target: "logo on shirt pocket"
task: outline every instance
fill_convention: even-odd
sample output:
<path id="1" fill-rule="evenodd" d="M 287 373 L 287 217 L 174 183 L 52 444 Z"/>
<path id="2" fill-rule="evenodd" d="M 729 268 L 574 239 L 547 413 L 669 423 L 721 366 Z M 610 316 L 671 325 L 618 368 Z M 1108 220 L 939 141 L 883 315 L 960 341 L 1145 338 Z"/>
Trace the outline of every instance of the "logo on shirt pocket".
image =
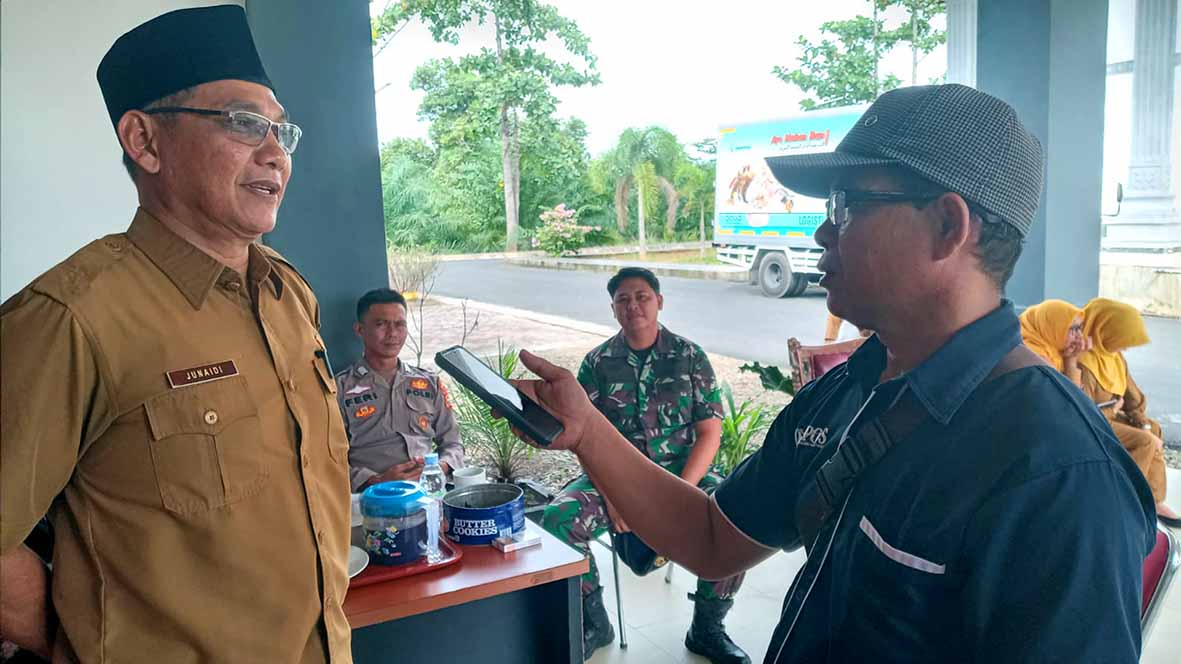
<path id="1" fill-rule="evenodd" d="M 354 413 L 354 417 L 358 419 L 363 419 L 368 417 L 372 415 L 376 412 L 376 408 L 371 405 L 366 405 L 357 409 Z"/>

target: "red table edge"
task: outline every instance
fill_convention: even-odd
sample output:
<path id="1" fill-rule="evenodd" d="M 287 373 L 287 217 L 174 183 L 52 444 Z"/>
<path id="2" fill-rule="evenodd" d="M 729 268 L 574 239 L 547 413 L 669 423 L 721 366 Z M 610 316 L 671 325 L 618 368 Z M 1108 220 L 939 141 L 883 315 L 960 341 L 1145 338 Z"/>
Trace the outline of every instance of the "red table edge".
<path id="1" fill-rule="evenodd" d="M 357 629 L 388 621 L 407 617 L 483 599 L 581 575 L 589 571 L 589 560 L 583 559 L 549 568 L 451 591 L 433 596 L 367 610 L 349 610 L 347 595 L 343 607 L 351 629 Z M 370 585 L 355 589 L 359 593 L 372 593 L 389 584 L 416 578 L 412 576 Z M 442 573 L 454 568 L 447 567 L 423 574 Z"/>

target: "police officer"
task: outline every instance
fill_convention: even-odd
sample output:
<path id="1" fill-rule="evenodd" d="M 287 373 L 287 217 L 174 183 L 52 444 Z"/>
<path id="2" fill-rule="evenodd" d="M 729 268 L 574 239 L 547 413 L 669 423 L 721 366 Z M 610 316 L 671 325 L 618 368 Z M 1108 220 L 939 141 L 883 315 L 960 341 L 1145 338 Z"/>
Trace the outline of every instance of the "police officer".
<path id="1" fill-rule="evenodd" d="M 350 629 L 344 614 L 348 536 L 347 443 L 318 327 L 318 302 L 305 281 L 280 255 L 254 242 L 274 227 L 301 130 L 288 122 L 256 53 L 242 7 L 220 6 L 170 12 L 121 35 L 98 65 L 98 80 L 141 203 L 127 231 L 94 241 L 17 293 L 0 308 L 3 408 L 0 412 L 0 579 L 4 597 L 0 628 L 6 637 L 57 662 L 350 662 Z M 47 511 L 55 533 L 51 607 L 46 608 L 46 570 L 21 543 Z"/>
<path id="2" fill-rule="evenodd" d="M 622 331 L 585 355 L 577 378 L 594 405 L 634 448 L 665 470 L 710 493 L 722 481 L 712 464 L 720 445 L 722 409 L 720 391 L 709 359 L 698 345 L 664 328 L 657 320 L 664 303 L 658 279 L 650 270 L 631 267 L 622 269 L 607 282 L 613 314 Z M 628 532 L 628 525 L 586 474 L 565 487 L 545 510 L 541 524 L 551 533 L 588 554 L 592 568 L 582 577 L 584 657 L 613 641 L 614 633 L 602 602 L 602 589 L 593 556 L 589 556 L 590 542 L 612 526 L 618 532 Z M 743 578 L 741 573 L 716 581 L 699 580 L 696 593 L 689 594 L 695 605 L 694 618 L 685 640 L 688 649 L 717 663 L 749 662 L 749 658 L 725 633 L 723 623 Z"/>
<path id="3" fill-rule="evenodd" d="M 417 480 L 422 471 L 424 454 L 434 451 L 439 455 L 440 465 L 446 474 L 464 465 L 464 452 L 450 397 L 438 375 L 402 362 L 398 358 L 407 337 L 406 302 L 402 295 L 387 287 L 366 292 L 357 303 L 354 330 L 364 346 L 362 360 L 335 375 L 338 397 L 350 438 L 349 451 L 350 479 L 353 491 L 359 491 L 370 484 L 396 480 Z"/>
<path id="4" fill-rule="evenodd" d="M 828 307 L 835 315 L 874 332 L 846 362 L 804 388 L 776 419 L 762 447 L 735 470 L 711 496 L 649 463 L 591 404 L 571 374 L 523 351 L 522 362 L 543 380 L 517 383 L 560 419 L 566 430 L 550 447 L 573 450 L 614 507 L 649 545 L 707 578 L 721 578 L 748 569 L 778 550 L 808 549 L 808 558 L 787 593 L 765 662 L 1137 662 L 1140 653 L 1141 566 L 1154 541 L 1155 511 L 1148 485 L 1090 400 L 1062 374 L 1041 362 L 1022 343 L 1017 315 L 1002 293 L 1035 218 L 1042 186 L 1042 149 L 1008 104 L 971 88 L 952 84 L 897 89 L 879 96 L 833 153 L 773 157 L 767 161 L 780 182 L 803 195 L 828 197 L 828 218 L 817 230 Z"/>

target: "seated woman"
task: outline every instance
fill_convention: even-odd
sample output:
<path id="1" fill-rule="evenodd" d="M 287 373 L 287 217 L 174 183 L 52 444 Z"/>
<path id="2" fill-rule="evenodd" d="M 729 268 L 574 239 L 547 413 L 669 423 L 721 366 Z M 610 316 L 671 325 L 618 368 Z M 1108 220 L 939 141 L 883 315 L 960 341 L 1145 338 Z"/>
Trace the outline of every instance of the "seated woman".
<path id="1" fill-rule="evenodd" d="M 1165 504 L 1166 488 L 1165 462 L 1160 424 L 1146 416 L 1146 398 L 1131 377 L 1122 350 L 1146 344 L 1150 341 L 1143 320 L 1137 310 L 1126 304 L 1103 298 L 1095 298 L 1083 309 L 1084 323 L 1083 334 L 1093 342 L 1093 347 L 1078 358 L 1080 373 L 1080 388 L 1098 404 L 1112 403 L 1101 410 L 1107 417 L 1114 432 L 1146 477 L 1155 500 L 1158 517 L 1170 526 L 1181 527 L 1181 517 Z"/>
<path id="2" fill-rule="evenodd" d="M 1091 348 L 1091 342 L 1083 333 L 1083 310 L 1064 300 L 1050 299 L 1026 309 L 1020 316 L 1021 332 L 1025 345 L 1078 385 L 1082 385 L 1078 359 L 1081 354 Z"/>

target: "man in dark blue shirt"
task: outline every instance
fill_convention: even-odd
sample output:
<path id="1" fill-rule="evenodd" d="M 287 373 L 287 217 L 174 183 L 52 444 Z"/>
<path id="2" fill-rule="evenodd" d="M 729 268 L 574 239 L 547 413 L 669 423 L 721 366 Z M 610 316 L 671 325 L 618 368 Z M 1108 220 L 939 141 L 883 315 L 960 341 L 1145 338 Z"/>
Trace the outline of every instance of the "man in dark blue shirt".
<path id="1" fill-rule="evenodd" d="M 1042 184 L 1042 149 L 1006 103 L 968 87 L 946 85 L 897 89 L 877 99 L 833 153 L 770 158 L 768 163 L 782 184 L 805 195 L 828 197 L 828 218 L 816 233 L 830 312 L 876 333 L 843 365 L 806 387 L 778 417 L 763 445 L 722 484 L 713 499 L 636 458 L 627 459 L 627 445 L 591 408 L 571 375 L 527 353 L 521 359 L 544 380 L 520 385 L 559 417 L 567 430 L 554 446 L 573 450 L 633 530 L 655 549 L 707 579 L 746 570 L 775 551 L 807 547 L 809 557 L 788 592 L 765 662 L 1025 661 L 1136 662 L 1139 656 L 1141 565 L 1153 542 L 1154 505 L 1146 483 L 1091 402 L 1055 370 L 1028 357 L 1012 305 L 1000 297 L 1035 216 Z"/>

